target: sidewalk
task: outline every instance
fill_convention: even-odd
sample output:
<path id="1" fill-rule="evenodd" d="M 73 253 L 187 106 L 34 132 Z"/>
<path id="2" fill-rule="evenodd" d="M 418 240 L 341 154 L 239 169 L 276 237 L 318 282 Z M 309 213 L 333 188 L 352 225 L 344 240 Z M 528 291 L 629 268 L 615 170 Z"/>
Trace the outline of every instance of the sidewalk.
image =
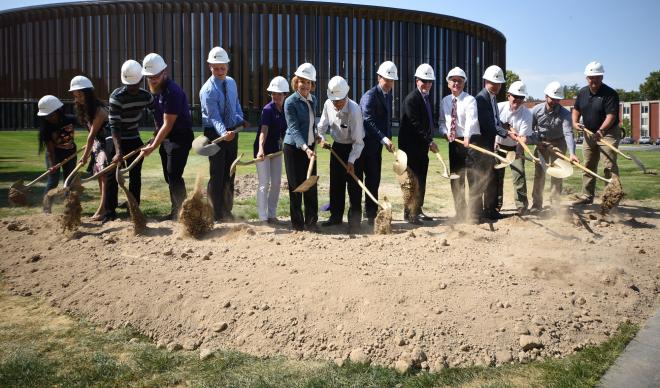
<path id="1" fill-rule="evenodd" d="M 634 339 L 629 343 L 624 352 L 602 378 L 598 386 L 606 388 L 616 388 L 623 387 L 627 388 L 648 387 L 660 387 L 660 309 L 647 322 L 641 329 Z"/>

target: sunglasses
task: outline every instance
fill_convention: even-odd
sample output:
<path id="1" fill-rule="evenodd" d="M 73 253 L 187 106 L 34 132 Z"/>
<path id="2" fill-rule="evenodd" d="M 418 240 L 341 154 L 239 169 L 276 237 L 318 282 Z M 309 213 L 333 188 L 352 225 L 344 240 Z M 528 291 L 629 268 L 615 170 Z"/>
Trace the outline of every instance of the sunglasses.
<path id="1" fill-rule="evenodd" d="M 515 101 L 522 101 L 526 98 L 524 96 L 510 95 L 510 96 L 514 98 Z"/>
<path id="2" fill-rule="evenodd" d="M 419 79 L 419 81 L 420 81 L 424 84 L 431 84 L 434 82 L 431 80 L 425 80 Z"/>

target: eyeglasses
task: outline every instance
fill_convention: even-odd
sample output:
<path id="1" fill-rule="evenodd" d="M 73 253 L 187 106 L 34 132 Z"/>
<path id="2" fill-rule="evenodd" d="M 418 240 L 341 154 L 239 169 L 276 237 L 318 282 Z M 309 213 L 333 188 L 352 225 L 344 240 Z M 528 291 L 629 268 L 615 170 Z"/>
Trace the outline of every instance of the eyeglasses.
<path id="1" fill-rule="evenodd" d="M 511 94 L 510 96 L 516 101 L 522 101 L 526 98 L 524 96 L 520 96 L 514 95 Z"/>
<path id="2" fill-rule="evenodd" d="M 162 70 L 161 72 L 155 75 L 151 76 L 147 76 L 147 79 L 151 80 L 155 80 L 160 78 L 164 73 Z"/>
<path id="3" fill-rule="evenodd" d="M 450 84 L 460 84 L 464 82 L 465 81 L 461 78 L 457 79 L 449 79 L 448 82 Z"/>
<path id="4" fill-rule="evenodd" d="M 418 80 L 424 84 L 431 84 L 434 82 L 431 80 L 426 80 L 420 79 Z"/>

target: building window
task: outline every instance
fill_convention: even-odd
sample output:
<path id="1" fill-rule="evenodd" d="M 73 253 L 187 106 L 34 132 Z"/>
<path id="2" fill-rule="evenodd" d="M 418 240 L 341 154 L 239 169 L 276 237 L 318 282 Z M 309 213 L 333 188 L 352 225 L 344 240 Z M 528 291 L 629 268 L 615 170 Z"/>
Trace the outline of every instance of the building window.
<path id="1" fill-rule="evenodd" d="M 648 114 L 649 110 L 649 106 L 642 106 L 641 109 L 641 113 L 644 114 Z"/>
<path id="2" fill-rule="evenodd" d="M 649 118 L 647 117 L 642 117 L 641 119 L 640 132 L 640 136 L 643 137 L 648 137 L 649 135 Z"/>

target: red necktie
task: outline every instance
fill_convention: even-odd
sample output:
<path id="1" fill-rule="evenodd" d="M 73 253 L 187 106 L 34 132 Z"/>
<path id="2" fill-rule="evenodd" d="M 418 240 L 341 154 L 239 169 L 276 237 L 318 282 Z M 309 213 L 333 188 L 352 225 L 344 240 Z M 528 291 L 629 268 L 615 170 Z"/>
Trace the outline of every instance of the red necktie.
<path id="1" fill-rule="evenodd" d="M 452 141 L 456 138 L 457 118 L 457 100 L 454 96 L 452 99 L 451 126 L 450 124 L 450 141 Z"/>

